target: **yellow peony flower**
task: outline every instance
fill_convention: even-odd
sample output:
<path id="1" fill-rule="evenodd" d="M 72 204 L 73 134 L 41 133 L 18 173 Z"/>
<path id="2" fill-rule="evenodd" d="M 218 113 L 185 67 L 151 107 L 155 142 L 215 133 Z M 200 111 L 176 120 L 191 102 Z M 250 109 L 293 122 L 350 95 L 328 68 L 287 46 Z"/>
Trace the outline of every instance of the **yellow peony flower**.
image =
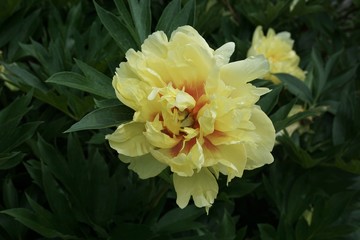
<path id="1" fill-rule="evenodd" d="M 269 62 L 270 66 L 270 72 L 264 76 L 264 79 L 270 80 L 277 84 L 281 81 L 273 74 L 278 73 L 287 73 L 292 75 L 304 81 L 305 77 L 305 72 L 298 66 L 300 61 L 299 57 L 293 49 L 292 50 L 294 41 L 292 40 L 289 32 L 281 32 L 276 34 L 274 30 L 270 28 L 265 37 L 261 26 L 258 26 L 253 34 L 252 45 L 248 51 L 247 56 L 254 56 L 262 54 L 266 57 Z"/>
<path id="2" fill-rule="evenodd" d="M 192 195 L 196 206 L 209 208 L 213 204 L 218 192 L 217 179 L 220 173 L 227 175 L 228 183 L 235 177 L 241 177 L 245 169 L 253 169 L 274 161 L 271 153 L 275 140 L 275 132 L 272 122 L 256 103 L 260 96 L 268 92 L 268 88 L 258 88 L 247 82 L 262 76 L 268 72 L 268 63 L 263 56 L 252 57 L 241 61 L 228 63 L 234 48 L 234 43 L 228 43 L 213 51 L 195 29 L 189 26 L 183 26 L 173 32 L 169 40 L 163 31 L 155 32 L 147 38 L 141 47 L 141 51 L 128 50 L 126 54 L 127 62 L 121 62 L 113 79 L 113 86 L 120 101 L 135 110 L 132 121 L 119 126 L 113 134 L 106 136 L 111 147 L 119 153 L 120 160 L 124 162 L 143 179 L 156 176 L 168 166 L 173 173 L 173 181 L 177 196 L 177 204 L 182 208 L 186 207 Z"/>

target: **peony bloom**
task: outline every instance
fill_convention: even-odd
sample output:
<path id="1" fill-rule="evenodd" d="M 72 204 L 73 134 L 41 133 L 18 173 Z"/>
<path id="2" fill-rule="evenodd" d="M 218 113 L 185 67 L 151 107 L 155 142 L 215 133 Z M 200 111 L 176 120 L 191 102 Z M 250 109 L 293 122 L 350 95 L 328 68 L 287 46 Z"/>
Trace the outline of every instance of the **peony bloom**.
<path id="1" fill-rule="evenodd" d="M 253 34 L 252 45 L 248 51 L 247 56 L 254 56 L 262 54 L 266 57 L 269 62 L 270 66 L 270 71 L 264 78 L 272 81 L 277 84 L 281 81 L 273 74 L 278 73 L 287 73 L 292 75 L 304 81 L 305 77 L 305 72 L 298 66 L 300 61 L 299 57 L 293 49 L 292 50 L 294 41 L 292 40 L 289 32 L 281 32 L 276 34 L 274 30 L 270 28 L 265 37 L 261 26 L 258 26 Z"/>
<path id="2" fill-rule="evenodd" d="M 113 86 L 120 101 L 135 110 L 132 121 L 119 126 L 113 134 L 106 136 L 111 147 L 119 153 L 120 160 L 124 162 L 143 179 L 156 176 L 168 166 L 173 174 L 173 181 L 179 207 L 184 208 L 192 197 L 197 207 L 210 207 L 218 193 L 217 179 L 220 173 L 226 175 L 228 183 L 235 177 L 241 177 L 245 169 L 253 169 L 274 161 L 271 153 L 275 140 L 275 132 L 271 121 L 261 109 L 255 105 L 260 96 L 268 92 L 268 88 L 257 88 L 248 82 L 268 73 L 268 64 L 264 56 L 252 57 L 239 62 L 227 63 L 234 50 L 234 43 L 228 43 L 213 51 L 195 29 L 189 26 L 183 26 L 173 32 L 169 40 L 163 31 L 155 32 L 147 38 L 141 47 L 141 51 L 128 50 L 126 54 L 127 62 L 121 62 L 113 79 Z"/>

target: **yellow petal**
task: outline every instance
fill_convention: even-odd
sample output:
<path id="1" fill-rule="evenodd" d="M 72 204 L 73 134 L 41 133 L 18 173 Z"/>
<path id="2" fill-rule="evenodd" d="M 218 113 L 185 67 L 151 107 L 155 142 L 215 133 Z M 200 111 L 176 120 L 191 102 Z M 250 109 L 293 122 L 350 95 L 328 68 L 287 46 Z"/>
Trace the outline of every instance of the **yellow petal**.
<path id="1" fill-rule="evenodd" d="M 146 154 L 146 155 L 135 157 L 131 157 L 124 155 L 119 155 L 119 159 L 124 162 L 126 163 L 130 163 L 131 164 L 127 167 L 137 173 L 141 179 L 145 179 L 156 176 L 162 172 L 167 166 L 167 165 L 162 163 L 158 161 L 150 154 Z"/>
<path id="2" fill-rule="evenodd" d="M 202 135 L 205 136 L 214 132 L 214 126 L 216 115 L 216 111 L 208 104 L 207 104 L 203 107 L 202 107 L 198 114 L 199 115 L 198 120 L 200 126 L 201 132 Z"/>
<path id="3" fill-rule="evenodd" d="M 250 121 L 251 111 L 250 109 L 246 109 L 236 108 L 217 118 L 216 121 L 215 125 L 215 129 L 219 131 L 232 131 L 238 129 L 244 129 L 251 130 L 255 129 L 255 128 L 254 124 Z"/>
<path id="4" fill-rule="evenodd" d="M 230 58 L 233 53 L 235 49 L 235 45 L 233 42 L 229 42 L 223 45 L 219 48 L 215 50 L 214 55 L 217 65 L 220 66 L 227 64 L 229 62 Z"/>
<path id="5" fill-rule="evenodd" d="M 144 54 L 148 56 L 159 58 L 166 58 L 167 53 L 168 49 L 167 47 L 168 45 L 168 39 L 166 35 L 163 31 L 157 31 L 150 35 L 144 42 L 141 46 L 141 49 Z"/>
<path id="6" fill-rule="evenodd" d="M 153 122 L 148 122 L 145 124 L 146 132 L 143 133 L 150 144 L 156 147 L 163 148 L 170 148 L 175 146 L 182 139 L 180 138 L 173 138 L 161 131 L 165 129 L 164 128 L 161 121 L 159 121 L 159 117 L 157 116 L 154 120 Z"/>
<path id="7" fill-rule="evenodd" d="M 250 143 L 244 144 L 248 157 L 248 161 L 246 165 L 246 169 L 253 169 L 273 162 L 273 157 L 271 153 L 273 147 L 275 143 L 275 130 L 271 121 L 266 115 L 266 114 L 259 109 L 254 108 L 252 115 L 251 120 L 254 124 L 256 128 L 255 132 L 260 138 L 259 142 L 254 143 Z"/>
<path id="8" fill-rule="evenodd" d="M 117 71 L 115 76 L 113 78 L 112 84 L 115 90 L 116 95 L 121 102 L 135 110 L 138 110 L 141 106 L 141 102 L 146 99 L 148 95 L 147 91 L 151 91 L 148 85 L 142 82 L 135 78 L 121 76 L 126 70 L 126 63 L 122 63 Z"/>
<path id="9" fill-rule="evenodd" d="M 239 61 L 227 64 L 221 67 L 220 72 L 220 76 L 223 81 L 227 84 L 236 88 L 240 89 L 244 84 L 257 78 L 260 78 L 266 74 L 269 70 L 269 65 L 267 59 L 262 55 L 257 55 L 259 56 L 250 57 L 244 60 Z"/>
<path id="10" fill-rule="evenodd" d="M 275 36 L 281 40 L 281 41 L 286 42 L 292 49 L 294 42 L 295 41 L 291 39 L 291 34 L 288 32 L 281 32 L 279 33 Z"/>
<path id="11" fill-rule="evenodd" d="M 153 146 L 148 142 L 143 133 L 145 130 L 145 123 L 131 122 L 129 123 L 123 124 L 118 127 L 115 132 L 110 135 L 106 135 L 106 138 L 109 142 L 110 146 L 114 149 L 120 154 L 126 155 L 131 157 L 140 156 L 148 153 Z"/>
<path id="12" fill-rule="evenodd" d="M 264 36 L 260 26 L 255 31 L 253 37 L 252 45 L 248 51 L 247 56 L 254 56 L 262 54 L 268 59 L 270 66 L 270 72 L 262 77 L 271 81 L 276 84 L 280 83 L 280 80 L 273 74 L 280 73 L 287 73 L 297 77 L 303 81 L 305 77 L 305 73 L 299 66 L 300 59 L 296 53 L 293 49 L 294 40 L 291 38 L 291 34 L 288 32 L 281 32 L 276 34 L 274 30 L 270 28 L 268 31 L 266 36 Z"/>
<path id="13" fill-rule="evenodd" d="M 171 149 L 160 149 L 156 150 L 156 149 L 150 150 L 153 156 L 160 161 L 169 165 L 172 171 L 180 176 L 192 176 L 194 173 L 194 168 L 199 170 L 202 168 L 204 161 L 204 156 L 202 147 L 200 143 L 196 140 L 195 144 L 191 148 L 189 152 L 187 153 L 180 152 L 175 156 L 172 155 Z"/>
<path id="14" fill-rule="evenodd" d="M 205 158 L 215 158 L 218 164 L 213 167 L 218 169 L 221 173 L 228 176 L 227 181 L 228 183 L 235 177 L 241 177 L 245 168 L 247 161 L 247 153 L 243 144 L 233 144 L 229 145 L 222 145 L 216 146 L 216 151 L 204 151 Z"/>
<path id="15" fill-rule="evenodd" d="M 176 156 L 175 157 L 171 155 L 171 150 L 169 149 L 160 149 L 156 150 L 154 149 L 150 151 L 154 158 L 170 166 L 171 171 L 176 173 L 182 176 L 192 176 L 194 173 L 194 167 L 189 160 L 186 154 L 182 153 L 181 153 Z"/>
<path id="16" fill-rule="evenodd" d="M 191 196 L 192 196 L 194 202 L 197 207 L 204 207 L 209 208 L 213 203 L 217 195 L 218 191 L 218 185 L 214 176 L 208 169 L 204 168 L 199 172 L 194 174 L 190 177 L 182 177 L 176 174 L 173 175 L 173 179 L 175 190 L 177 194 L 177 198 L 176 202 L 180 208 L 184 208 L 187 206 Z"/>
<path id="17" fill-rule="evenodd" d="M 259 42 L 264 38 L 264 34 L 262 28 L 262 26 L 257 26 L 254 32 L 252 42 L 255 44 Z"/>

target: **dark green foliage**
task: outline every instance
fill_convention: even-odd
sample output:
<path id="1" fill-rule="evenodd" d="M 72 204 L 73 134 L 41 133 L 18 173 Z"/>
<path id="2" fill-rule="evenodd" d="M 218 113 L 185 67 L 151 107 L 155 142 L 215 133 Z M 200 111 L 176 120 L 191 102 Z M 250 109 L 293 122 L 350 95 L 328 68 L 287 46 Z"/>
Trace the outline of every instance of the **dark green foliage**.
<path id="1" fill-rule="evenodd" d="M 48 0 L 36 1 L 2 0 L 0 12 L 0 239 L 141 239 L 213 240 L 270 239 L 283 240 L 360 239 L 360 96 L 359 71 L 360 56 L 359 41 L 360 1 L 299 0 L 294 7 L 291 0 L 215 0 L 211 1 L 199 0 L 121 0 L 107 1 L 65 0 Z M 194 26 L 214 50 L 229 41 L 235 42 L 236 48 L 231 61 L 245 59 L 255 26 L 262 25 L 265 31 L 271 27 L 277 32 L 289 31 L 295 41 L 294 47 L 301 60 L 300 66 L 307 71 L 305 82 L 290 75 L 278 74 L 281 84 L 275 85 L 265 80 L 255 80 L 253 84 L 273 89 L 257 103 L 270 117 L 279 134 L 273 151 L 274 163 L 252 171 L 246 171 L 242 178 L 233 179 L 227 186 L 226 180 L 220 175 L 218 196 L 208 214 L 190 203 L 185 209 L 178 208 L 170 174 L 165 170 L 157 177 L 142 181 L 121 162 L 104 138 L 118 125 L 131 119 L 134 112 L 118 101 L 112 86 L 112 78 L 116 68 L 129 48 L 140 49 L 143 41 L 154 31 L 163 30 L 169 38 L 173 30 L 185 24 Z M 294 105 L 300 105 L 302 111 L 289 115 Z"/>

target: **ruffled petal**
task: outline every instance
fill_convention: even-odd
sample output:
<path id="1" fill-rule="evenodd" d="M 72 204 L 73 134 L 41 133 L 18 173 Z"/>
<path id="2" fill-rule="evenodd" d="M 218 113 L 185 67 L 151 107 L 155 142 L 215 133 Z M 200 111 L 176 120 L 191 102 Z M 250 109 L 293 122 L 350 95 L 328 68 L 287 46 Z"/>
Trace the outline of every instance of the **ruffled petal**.
<path id="1" fill-rule="evenodd" d="M 247 153 L 243 144 L 233 144 L 229 145 L 222 145 L 216 146 L 216 150 L 210 150 L 204 151 L 205 155 L 205 158 L 215 158 L 218 165 L 212 166 L 216 169 L 219 170 L 222 174 L 227 175 L 227 182 L 229 182 L 235 177 L 241 177 L 247 163 Z"/>
<path id="2" fill-rule="evenodd" d="M 151 154 L 157 159 L 162 162 L 170 166 L 172 172 L 185 177 L 194 175 L 194 170 L 196 169 L 199 171 L 203 166 L 204 162 L 204 158 L 203 149 L 200 143 L 196 140 L 193 144 L 190 144 L 190 150 L 186 151 L 187 145 L 185 142 L 182 149 L 178 150 L 179 152 L 174 156 L 172 149 L 160 149 L 156 150 L 156 149 L 151 150 Z"/>
<path id="3" fill-rule="evenodd" d="M 273 157 L 271 153 L 273 147 L 275 143 L 275 130 L 271 121 L 264 112 L 257 108 L 254 108 L 252 115 L 251 120 L 254 124 L 256 128 L 255 132 L 259 136 L 259 140 L 255 143 L 251 143 L 245 144 L 246 151 L 248 156 L 248 161 L 245 168 L 248 169 L 253 169 L 273 162 Z"/>
<path id="4" fill-rule="evenodd" d="M 140 156 L 149 153 L 151 148 L 153 147 L 147 140 L 143 133 L 145 130 L 145 123 L 131 122 L 124 124 L 120 125 L 115 131 L 115 132 L 109 135 L 106 135 L 106 138 L 109 142 L 110 146 L 114 149 L 120 154 L 126 155 L 131 157 Z"/>
<path id="5" fill-rule="evenodd" d="M 131 157 L 124 155 L 119 155 L 119 159 L 125 163 L 130 163 L 128 167 L 131 171 L 132 170 L 138 174 L 141 179 L 145 179 L 153 177 L 158 175 L 168 166 L 158 161 L 150 154 L 146 154 L 146 155 L 135 157 Z"/>
<path id="6" fill-rule="evenodd" d="M 150 90 L 149 86 L 145 83 L 138 80 L 136 76 L 132 77 L 130 71 L 127 76 L 121 76 L 127 74 L 123 72 L 128 72 L 127 67 L 127 63 L 121 63 L 113 79 L 112 84 L 115 90 L 116 95 L 120 101 L 129 107 L 135 110 L 135 111 L 141 108 L 141 104 L 147 97 Z"/>
<path id="7" fill-rule="evenodd" d="M 208 209 L 213 203 L 218 193 L 218 185 L 216 180 L 214 176 L 207 168 L 203 168 L 200 172 L 194 174 L 190 177 L 182 177 L 176 174 L 173 175 L 173 179 L 175 190 L 177 194 L 177 198 L 176 202 L 180 208 L 184 208 L 188 205 L 191 195 L 194 201 L 194 202 L 197 207 L 205 207 Z"/>
<path id="8" fill-rule="evenodd" d="M 162 130 L 164 130 L 162 123 L 161 121 L 160 123 L 158 116 L 157 116 L 153 122 L 148 122 L 145 124 L 146 132 L 144 132 L 144 134 L 146 138 L 149 142 L 152 145 L 159 148 L 169 148 L 173 147 L 177 144 L 178 144 L 181 139 L 182 138 L 171 137 L 168 135 L 162 132 Z"/>

